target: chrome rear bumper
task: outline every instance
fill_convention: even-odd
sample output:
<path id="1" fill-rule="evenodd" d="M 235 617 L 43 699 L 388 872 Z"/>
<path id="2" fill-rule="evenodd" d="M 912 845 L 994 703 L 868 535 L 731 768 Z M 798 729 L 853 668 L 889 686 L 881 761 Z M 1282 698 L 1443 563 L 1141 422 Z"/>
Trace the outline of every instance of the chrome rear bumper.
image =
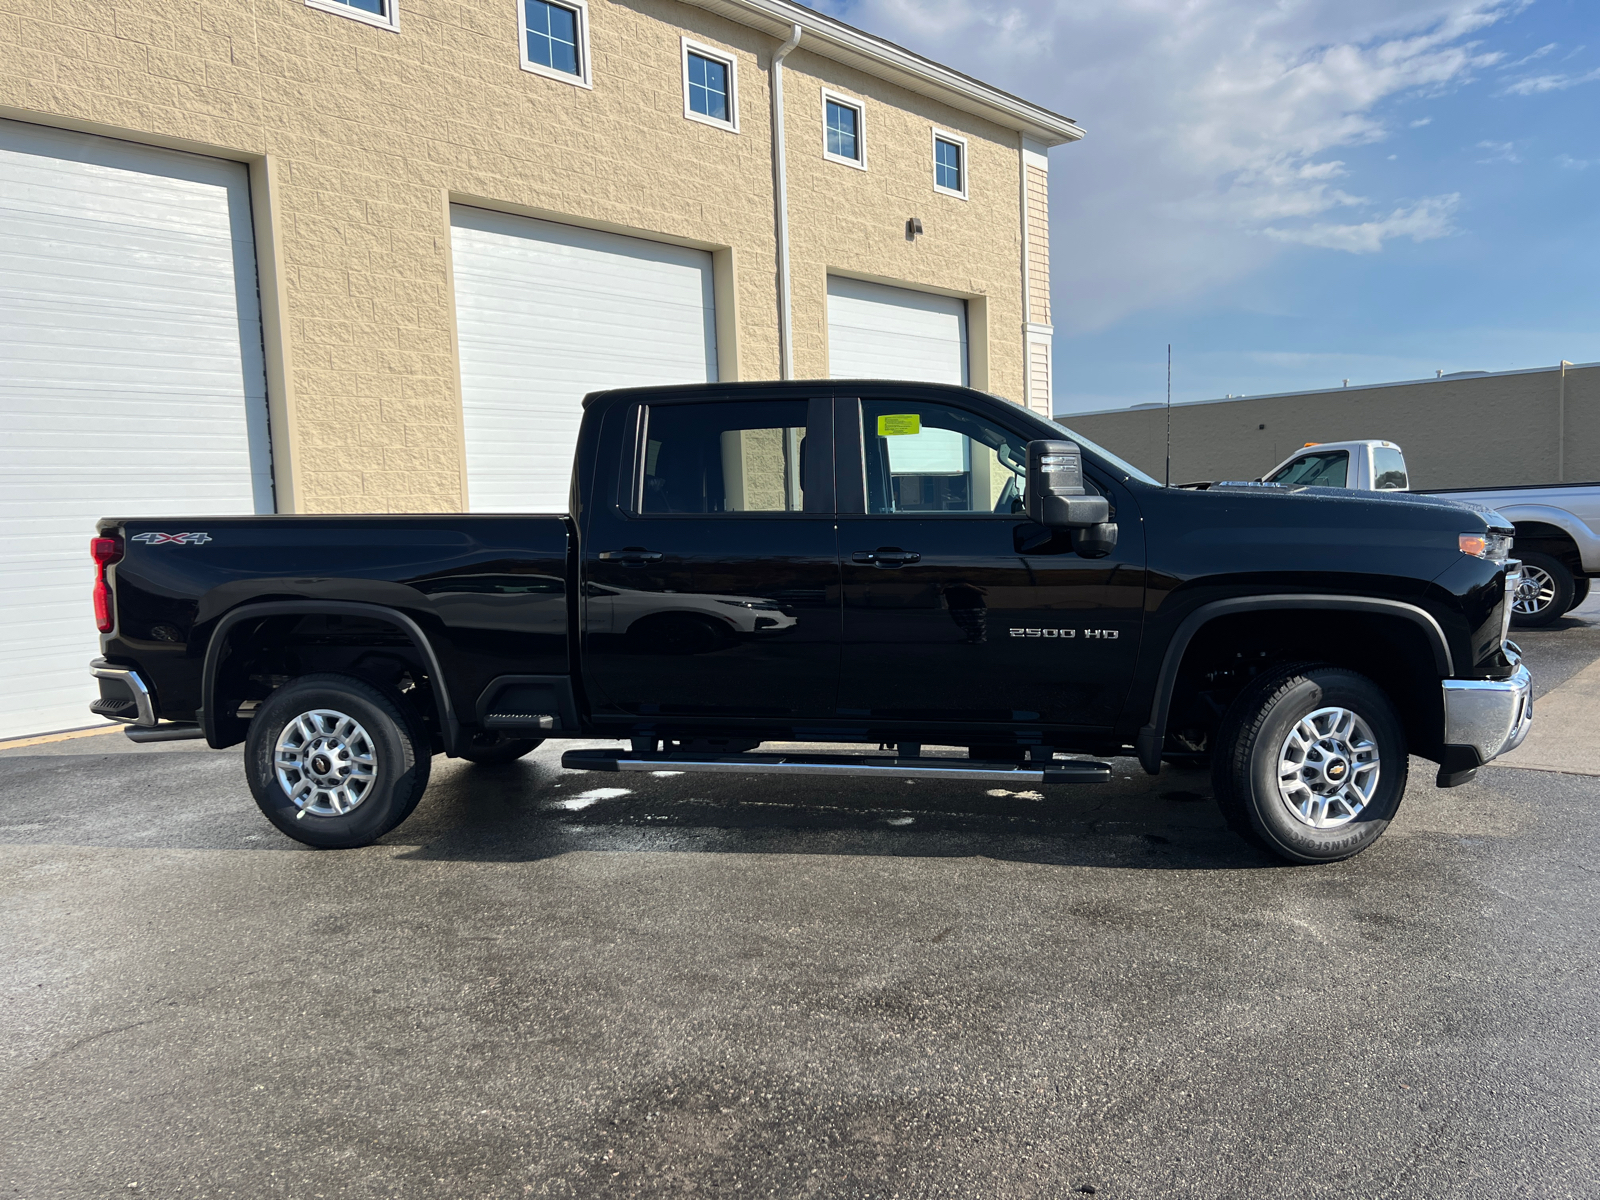
<path id="1" fill-rule="evenodd" d="M 102 683 L 101 698 L 91 705 L 91 712 L 99 717 L 141 727 L 154 727 L 159 723 L 150 689 L 138 672 L 132 669 L 115 666 L 103 659 L 96 659 L 91 662 L 91 675 Z"/>
<path id="2" fill-rule="evenodd" d="M 1507 642 L 1507 652 L 1516 664 L 1513 674 L 1506 680 L 1469 680 L 1447 679 L 1442 682 L 1444 707 L 1444 743 L 1446 747 L 1469 747 L 1477 752 L 1478 766 L 1520 746 L 1529 731 L 1532 719 L 1531 677 L 1514 645 Z"/>

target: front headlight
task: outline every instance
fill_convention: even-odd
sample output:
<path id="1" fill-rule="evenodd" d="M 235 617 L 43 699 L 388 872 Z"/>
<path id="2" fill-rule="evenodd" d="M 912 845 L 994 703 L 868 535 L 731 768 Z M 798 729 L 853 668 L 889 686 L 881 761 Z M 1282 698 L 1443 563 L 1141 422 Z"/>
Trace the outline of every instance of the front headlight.
<path id="1" fill-rule="evenodd" d="M 1485 559 L 1493 563 L 1502 564 L 1507 560 L 1513 540 L 1511 536 L 1497 533 L 1459 534 L 1459 547 L 1462 553 Z"/>

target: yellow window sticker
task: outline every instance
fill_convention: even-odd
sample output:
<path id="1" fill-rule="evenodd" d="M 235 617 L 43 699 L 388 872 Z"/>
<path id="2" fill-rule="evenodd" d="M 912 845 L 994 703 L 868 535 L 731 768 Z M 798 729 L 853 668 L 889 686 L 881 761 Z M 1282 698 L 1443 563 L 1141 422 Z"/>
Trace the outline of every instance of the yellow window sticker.
<path id="1" fill-rule="evenodd" d="M 877 419 L 877 435 L 882 437 L 920 434 L 920 414 L 904 414 L 880 415 Z"/>

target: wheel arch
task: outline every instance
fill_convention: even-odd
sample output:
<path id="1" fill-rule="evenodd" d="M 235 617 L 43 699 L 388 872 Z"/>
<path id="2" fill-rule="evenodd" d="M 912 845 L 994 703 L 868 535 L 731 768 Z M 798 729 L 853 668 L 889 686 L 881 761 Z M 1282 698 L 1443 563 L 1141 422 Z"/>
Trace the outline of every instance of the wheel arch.
<path id="1" fill-rule="evenodd" d="M 1581 548 L 1573 533 L 1564 523 L 1558 524 L 1543 513 L 1537 515 L 1512 519 L 1515 530 L 1511 557 L 1517 557 L 1518 551 L 1543 553 L 1559 561 L 1577 578 L 1586 575 Z"/>
<path id="2" fill-rule="evenodd" d="M 1438 621 L 1423 608 L 1406 602 L 1372 597 L 1302 594 L 1287 594 L 1230 598 L 1200 605 L 1183 620 L 1167 646 L 1151 700 L 1150 719 L 1136 737 L 1137 754 L 1146 773 L 1159 774 L 1174 698 L 1191 648 L 1206 630 L 1219 630 L 1229 619 L 1254 615 L 1316 612 L 1384 622 L 1388 628 L 1408 630 L 1411 640 L 1429 660 L 1439 680 L 1454 675 L 1453 653 Z"/>
<path id="3" fill-rule="evenodd" d="M 219 749 L 243 742 L 249 723 L 231 714 L 223 715 L 218 712 L 218 683 L 234 630 L 245 621 L 277 617 L 335 616 L 363 618 L 391 625 L 410 642 L 429 675 L 441 733 L 447 751 L 453 753 L 459 742 L 460 726 L 437 653 L 423 628 L 408 614 L 388 606 L 355 601 L 289 600 L 243 604 L 222 615 L 210 635 L 202 668 L 200 722 L 208 744 Z"/>

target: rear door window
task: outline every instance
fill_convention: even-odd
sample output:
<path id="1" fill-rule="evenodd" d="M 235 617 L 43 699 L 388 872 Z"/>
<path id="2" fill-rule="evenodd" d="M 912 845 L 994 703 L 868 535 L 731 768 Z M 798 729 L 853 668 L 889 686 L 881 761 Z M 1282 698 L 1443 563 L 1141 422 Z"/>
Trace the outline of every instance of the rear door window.
<path id="1" fill-rule="evenodd" d="M 1347 487 L 1349 456 L 1347 451 L 1340 450 L 1303 455 L 1290 462 L 1266 481 L 1296 486 Z"/>
<path id="2" fill-rule="evenodd" d="M 637 512 L 650 514 L 775 513 L 804 511 L 804 469 L 808 408 L 806 400 L 775 400 L 661 404 L 648 407 Z"/>
<path id="3" fill-rule="evenodd" d="M 1372 451 L 1373 459 L 1374 490 L 1408 490 L 1408 479 L 1405 462 L 1402 454 L 1398 449 L 1383 447 L 1374 447 Z"/>

